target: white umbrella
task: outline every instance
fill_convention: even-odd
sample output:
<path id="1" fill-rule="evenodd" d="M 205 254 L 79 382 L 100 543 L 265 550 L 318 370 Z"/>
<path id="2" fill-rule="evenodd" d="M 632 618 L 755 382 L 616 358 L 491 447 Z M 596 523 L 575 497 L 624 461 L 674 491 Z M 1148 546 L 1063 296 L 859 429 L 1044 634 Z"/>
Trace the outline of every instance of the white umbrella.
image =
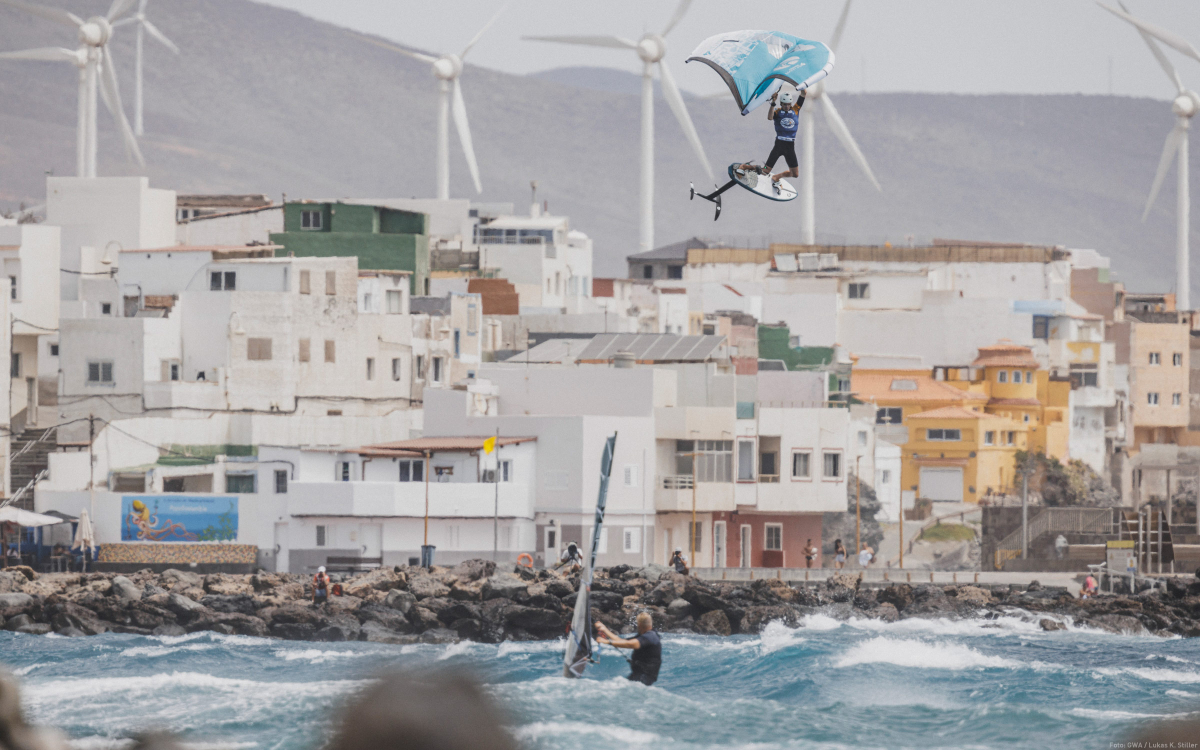
<path id="1" fill-rule="evenodd" d="M 71 549 L 82 549 L 86 547 L 90 549 L 94 556 L 95 544 L 95 535 L 94 528 L 90 520 L 89 514 L 87 509 L 81 510 L 74 540 Z"/>

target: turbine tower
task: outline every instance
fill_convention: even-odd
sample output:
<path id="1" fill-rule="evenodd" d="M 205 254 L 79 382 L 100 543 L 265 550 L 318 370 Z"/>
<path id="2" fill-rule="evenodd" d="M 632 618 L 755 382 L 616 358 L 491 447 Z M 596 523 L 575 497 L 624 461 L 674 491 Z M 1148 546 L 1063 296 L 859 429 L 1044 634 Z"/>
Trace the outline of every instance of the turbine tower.
<path id="1" fill-rule="evenodd" d="M 1172 103 L 1172 110 L 1177 120 L 1175 127 L 1168 134 L 1142 218 L 1143 223 L 1147 218 L 1173 160 L 1177 155 L 1176 252 L 1176 309 L 1190 311 L 1190 261 L 1189 238 L 1190 220 L 1189 149 L 1189 130 L 1191 118 L 1200 110 L 1200 95 L 1185 88 L 1179 75 L 1156 42 L 1156 38 L 1200 62 L 1200 56 L 1188 42 L 1170 32 L 1139 20 L 1130 15 L 1122 2 L 1121 11 L 1098 2 L 1103 8 L 1134 25 L 1177 90 L 1177 94 Z"/>
<path id="2" fill-rule="evenodd" d="M 140 0 L 137 13 L 132 16 L 124 18 L 113 24 L 114 28 L 133 23 L 137 23 L 136 40 L 135 77 L 134 131 L 137 136 L 144 135 L 143 112 L 143 37 L 146 32 L 176 54 L 180 55 L 180 49 L 170 40 L 151 22 L 146 18 L 145 11 L 148 0 Z"/>
<path id="3" fill-rule="evenodd" d="M 637 42 L 617 36 L 532 36 L 524 39 L 634 50 L 643 63 L 641 99 L 641 169 L 639 248 L 643 252 L 653 249 L 654 233 L 653 193 L 654 189 L 654 140 L 653 67 L 658 64 L 663 94 L 665 98 L 710 180 L 715 184 L 716 180 L 679 90 L 667 65 L 663 62 L 666 52 L 665 36 L 680 22 L 691 4 L 691 0 L 681 0 L 668 24 L 661 33 L 647 33 Z"/>
<path id="4" fill-rule="evenodd" d="M 80 46 L 74 51 L 62 48 L 39 48 L 0 54 L 0 59 L 8 59 L 69 62 L 79 69 L 76 172 L 78 177 L 96 177 L 97 127 L 97 83 L 106 106 L 112 114 L 123 138 L 127 154 L 143 167 L 144 161 L 135 137 L 123 111 L 111 53 L 107 45 L 111 38 L 113 22 L 131 9 L 137 0 L 114 0 L 107 14 L 84 20 L 66 10 L 12 0 L 0 0 L 0 3 L 76 29 Z"/>
<path id="5" fill-rule="evenodd" d="M 810 107 L 803 107 L 801 111 L 802 137 L 802 152 L 801 161 L 802 169 L 800 189 L 802 244 L 815 245 L 815 190 L 814 186 L 815 134 L 814 113 Z M 825 90 L 825 79 L 807 90 L 807 101 L 821 104 L 826 123 L 853 160 L 857 164 L 878 191 L 881 187 L 849 130 Z M 837 47 L 844 30 L 852 0 L 846 1 L 829 45 L 830 50 L 836 53 Z"/>
<path id="6" fill-rule="evenodd" d="M 432 72 L 439 84 L 436 155 L 436 183 L 437 199 L 449 200 L 449 120 L 452 115 L 477 194 L 481 192 L 482 188 L 464 101 L 459 81 L 463 68 L 463 60 L 467 54 L 507 8 L 511 1 L 503 5 L 469 42 L 460 54 L 447 53 L 437 57 L 386 44 L 379 45 L 432 65 Z"/>

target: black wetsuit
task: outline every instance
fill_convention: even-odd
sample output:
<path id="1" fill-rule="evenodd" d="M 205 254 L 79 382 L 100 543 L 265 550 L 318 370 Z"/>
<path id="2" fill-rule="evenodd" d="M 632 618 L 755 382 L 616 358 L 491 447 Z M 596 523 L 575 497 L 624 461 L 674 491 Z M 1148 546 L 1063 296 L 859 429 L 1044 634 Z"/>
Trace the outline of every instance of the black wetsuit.
<path id="1" fill-rule="evenodd" d="M 632 650 L 631 667 L 631 672 L 628 679 L 632 681 L 638 681 L 648 686 L 654 684 L 658 678 L 662 660 L 661 641 L 658 632 L 651 630 L 636 636 L 632 640 L 639 641 L 639 648 Z"/>

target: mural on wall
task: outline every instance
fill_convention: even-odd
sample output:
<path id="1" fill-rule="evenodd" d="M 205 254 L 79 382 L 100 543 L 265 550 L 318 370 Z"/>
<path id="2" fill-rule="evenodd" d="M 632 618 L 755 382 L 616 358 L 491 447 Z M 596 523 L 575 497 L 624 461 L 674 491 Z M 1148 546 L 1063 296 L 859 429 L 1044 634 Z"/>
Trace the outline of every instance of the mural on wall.
<path id="1" fill-rule="evenodd" d="M 238 498 L 229 496 L 202 497 L 179 495 L 128 495 L 122 497 L 122 541 L 193 542 L 236 540 L 238 524 Z"/>

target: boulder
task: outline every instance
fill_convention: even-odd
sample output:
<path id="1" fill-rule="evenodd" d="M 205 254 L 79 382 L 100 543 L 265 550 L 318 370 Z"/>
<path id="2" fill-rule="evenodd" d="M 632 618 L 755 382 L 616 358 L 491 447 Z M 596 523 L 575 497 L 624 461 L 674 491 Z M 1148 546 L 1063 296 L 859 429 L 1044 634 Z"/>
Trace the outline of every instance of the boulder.
<path id="1" fill-rule="evenodd" d="M 420 632 L 441 627 L 441 622 L 435 613 L 421 606 L 415 606 L 409 613 L 408 618 L 416 631 Z"/>
<path id="2" fill-rule="evenodd" d="M 447 624 L 451 624 L 462 619 L 471 619 L 478 620 L 481 616 L 481 610 L 479 606 L 473 603 L 472 602 L 455 602 L 448 607 L 442 609 L 436 613 L 440 621 Z"/>
<path id="3" fill-rule="evenodd" d="M 679 618 L 688 616 L 692 614 L 693 607 L 688 601 L 682 598 L 677 598 L 671 602 L 667 607 L 667 614 L 675 618 Z"/>
<path id="4" fill-rule="evenodd" d="M 416 638 L 406 632 L 402 632 L 388 628 L 383 622 L 371 620 L 364 623 L 361 628 L 359 634 L 360 639 L 370 642 L 396 644 L 408 644 L 416 642 Z"/>
<path id="5" fill-rule="evenodd" d="M 312 623 L 271 622 L 268 628 L 270 634 L 276 637 L 288 640 L 313 640 L 318 628 Z"/>
<path id="6" fill-rule="evenodd" d="M 450 629 L 455 632 L 460 639 L 478 641 L 483 633 L 484 629 L 483 623 L 479 619 L 464 618 L 455 621 L 450 624 Z"/>
<path id="7" fill-rule="evenodd" d="M 637 592 L 629 583 L 619 580 L 604 578 L 593 580 L 592 589 L 593 593 L 597 591 L 603 591 L 617 594 L 622 597 L 628 596 Z"/>
<path id="8" fill-rule="evenodd" d="M 164 571 L 160 574 L 160 578 L 169 588 L 173 588 L 178 585 L 182 584 L 184 588 L 202 588 L 203 584 L 203 577 L 195 572 L 185 571 L 171 568 Z"/>
<path id="9" fill-rule="evenodd" d="M 866 611 L 865 614 L 869 617 L 886 622 L 894 622 L 899 619 L 899 614 L 895 606 L 890 603 L 879 603 L 872 609 Z"/>
<path id="10" fill-rule="evenodd" d="M 76 627 L 68 625 L 68 626 L 55 628 L 54 632 L 59 635 L 67 637 L 83 637 L 89 634 L 83 632 L 82 630 Z"/>
<path id="11" fill-rule="evenodd" d="M 455 600 L 477 602 L 482 601 L 482 584 L 474 581 L 470 582 L 456 581 L 451 586 L 449 594 L 450 598 Z"/>
<path id="12" fill-rule="evenodd" d="M 538 608 L 515 605 L 505 613 L 505 620 L 507 624 L 530 632 L 539 635 L 561 635 L 564 631 L 563 617 L 558 613 Z"/>
<path id="13" fill-rule="evenodd" d="M 15 631 L 24 632 L 19 629 L 36 623 L 28 614 L 21 613 L 8 618 L 4 625 L 4 629 L 10 631 Z"/>
<path id="14" fill-rule="evenodd" d="M 955 606 L 949 599 L 941 587 L 930 584 L 922 584 L 912 589 L 912 601 L 903 611 L 905 616 L 928 615 L 937 615 L 952 612 Z"/>
<path id="15" fill-rule="evenodd" d="M 633 570 L 632 566 L 624 564 L 620 564 L 609 568 L 605 572 L 610 579 L 621 579 L 627 571 Z"/>
<path id="16" fill-rule="evenodd" d="M 421 634 L 419 638 L 420 643 L 443 645 L 456 643 L 460 640 L 455 632 L 451 630 L 443 628 L 434 628 Z"/>
<path id="17" fill-rule="evenodd" d="M 652 563 L 642 567 L 627 570 L 621 577 L 627 581 L 636 578 L 641 578 L 651 582 L 659 581 L 663 575 L 674 571 L 666 566 Z"/>
<path id="18" fill-rule="evenodd" d="M 175 593 L 168 594 L 166 608 L 173 612 L 181 621 L 188 621 L 208 611 L 204 606 L 185 596 Z"/>
<path id="19" fill-rule="evenodd" d="M 712 635 L 729 636 L 732 632 L 732 627 L 726 614 L 721 609 L 714 609 L 707 612 L 696 619 L 693 628 L 698 633 Z"/>
<path id="20" fill-rule="evenodd" d="M 22 592 L 22 586 L 29 580 L 23 575 L 7 569 L 0 571 L 0 593 Z"/>
<path id="21" fill-rule="evenodd" d="M 624 603 L 624 597 L 619 594 L 607 591 L 597 591 L 593 590 L 590 595 L 591 606 L 605 612 L 609 612 L 620 609 Z"/>
<path id="22" fill-rule="evenodd" d="M 13 628 L 14 632 L 33 635 L 45 635 L 51 632 L 52 629 L 50 624 L 44 623 L 31 622 L 19 627 Z"/>
<path id="23" fill-rule="evenodd" d="M 912 588 L 909 584 L 900 583 L 898 584 L 893 584 L 882 589 L 877 592 L 876 598 L 879 603 L 890 603 L 897 611 L 902 611 L 912 602 Z"/>
<path id="24" fill-rule="evenodd" d="M 527 593 L 527 583 L 514 575 L 496 575 L 487 579 L 482 588 L 482 597 L 484 601 L 497 598 L 514 599 L 519 595 Z"/>
<path id="25" fill-rule="evenodd" d="M 327 619 L 318 608 L 297 603 L 274 608 L 268 608 L 260 611 L 259 616 L 269 620 L 273 623 L 324 625 Z"/>
<path id="26" fill-rule="evenodd" d="M 6 569 L 11 572 L 20 574 L 25 577 L 27 581 L 33 581 L 37 580 L 39 576 L 31 567 L 23 565 L 18 565 L 14 566 L 10 566 Z"/>
<path id="27" fill-rule="evenodd" d="M 13 592 L 0 594 L 0 616 L 5 617 L 9 617 L 20 614 L 34 607 L 37 601 L 33 596 L 22 592 Z"/>
<path id="28" fill-rule="evenodd" d="M 1112 633 L 1130 635 L 1141 635 L 1147 632 L 1142 622 L 1133 616 L 1112 614 L 1104 614 L 1087 619 L 1083 624 Z"/>
<path id="29" fill-rule="evenodd" d="M 112 579 L 112 594 L 122 601 L 127 602 L 136 601 L 140 601 L 143 593 L 143 589 L 135 584 L 128 578 L 124 576 L 117 576 Z"/>
<path id="30" fill-rule="evenodd" d="M 317 630 L 314 634 L 314 640 L 336 642 L 351 641 L 358 640 L 360 629 L 360 625 L 356 619 L 348 615 L 341 615 L 331 618 L 328 625 Z"/>
<path id="31" fill-rule="evenodd" d="M 248 576 L 236 576 L 219 573 L 204 575 L 203 582 L 203 589 L 210 594 L 227 595 L 246 594 L 254 594 Z"/>
<path id="32" fill-rule="evenodd" d="M 569 581 L 556 577 L 542 583 L 547 594 L 560 599 L 564 596 L 572 595 L 577 593 L 577 589 Z"/>
<path id="33" fill-rule="evenodd" d="M 449 586 L 433 577 L 427 575 L 414 578 L 408 581 L 408 586 L 407 590 L 414 595 L 416 599 L 421 600 L 433 597 L 444 597 L 448 595 L 450 590 Z"/>
<path id="34" fill-rule="evenodd" d="M 187 632 L 185 628 L 178 624 L 172 623 L 166 623 L 155 628 L 151 633 L 156 636 L 170 636 L 172 637 L 185 635 Z"/>
<path id="35" fill-rule="evenodd" d="M 385 599 L 384 605 L 398 611 L 404 615 L 408 615 L 412 608 L 416 603 L 416 597 L 410 591 L 398 590 L 394 589 L 389 591 Z"/>
<path id="36" fill-rule="evenodd" d="M 980 608 L 984 607 L 992 601 L 990 592 L 975 586 L 960 586 L 954 589 L 956 602 L 961 607 Z"/>
<path id="37" fill-rule="evenodd" d="M 394 589 L 405 589 L 409 583 L 406 575 L 391 568 L 381 568 L 356 576 L 342 585 L 346 594 L 362 598 L 366 596 L 367 592 L 372 590 L 386 593 Z"/>
<path id="38" fill-rule="evenodd" d="M 1065 630 L 1066 628 L 1064 624 L 1058 621 L 1047 618 L 1044 618 L 1039 621 L 1039 625 L 1043 631 L 1054 631 Z"/>
<path id="39" fill-rule="evenodd" d="M 496 570 L 496 562 L 480 559 L 471 559 L 460 563 L 451 569 L 451 573 L 462 582 L 472 582 L 492 577 Z"/>
<path id="40" fill-rule="evenodd" d="M 239 594 L 235 595 L 208 595 L 200 600 L 199 605 L 221 613 L 239 613 L 253 616 L 257 610 L 255 599 L 248 594 Z"/>
<path id="41" fill-rule="evenodd" d="M 381 604 L 371 603 L 363 606 L 355 613 L 364 629 L 368 623 L 374 623 L 390 631 L 400 634 L 404 634 L 412 632 L 412 627 L 407 618 L 398 610 Z"/>
<path id="42" fill-rule="evenodd" d="M 780 579 L 760 579 L 752 583 L 750 588 L 756 598 L 770 603 L 793 603 L 797 597 L 796 590 Z"/>
<path id="43" fill-rule="evenodd" d="M 726 608 L 727 604 L 717 593 L 713 588 L 695 580 L 689 580 L 680 596 L 694 606 L 698 611 L 703 612 Z"/>

